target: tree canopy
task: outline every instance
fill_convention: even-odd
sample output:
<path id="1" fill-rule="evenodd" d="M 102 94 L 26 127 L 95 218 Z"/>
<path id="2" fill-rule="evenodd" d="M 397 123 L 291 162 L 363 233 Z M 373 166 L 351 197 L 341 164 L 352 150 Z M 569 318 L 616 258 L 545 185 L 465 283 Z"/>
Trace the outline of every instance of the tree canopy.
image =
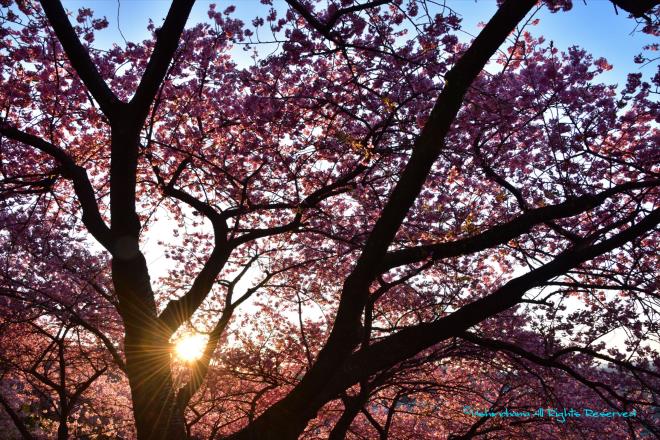
<path id="1" fill-rule="evenodd" d="M 68 12 L 58 0 L 0 2 L 0 383 L 1 427 L 16 438 L 233 439 L 301 439 L 642 438 L 660 435 L 660 314 L 658 243 L 660 164 L 659 71 L 651 78 L 632 71 L 620 86 L 602 83 L 598 76 L 613 66 L 576 45 L 565 50 L 533 32 L 541 8 L 560 13 L 571 8 L 571 0 L 505 0 L 473 40 L 460 36 L 461 20 L 451 5 L 427 0 L 286 0 L 286 7 L 262 0 L 258 17 L 248 24 L 211 4 L 205 23 L 187 23 L 194 0 L 173 0 L 163 24 L 149 24 L 150 39 L 96 48 L 94 35 L 109 24 L 87 7 Z M 613 0 L 613 9 L 638 21 L 637 32 L 658 36 L 659 2 Z M 153 280 L 144 253 L 160 251 L 170 271 Z M 654 67 L 652 44 L 635 59 Z M 235 61 L 239 49 L 254 55 L 249 65 Z M 158 232 L 159 244 L 144 240 L 149 230 Z"/>

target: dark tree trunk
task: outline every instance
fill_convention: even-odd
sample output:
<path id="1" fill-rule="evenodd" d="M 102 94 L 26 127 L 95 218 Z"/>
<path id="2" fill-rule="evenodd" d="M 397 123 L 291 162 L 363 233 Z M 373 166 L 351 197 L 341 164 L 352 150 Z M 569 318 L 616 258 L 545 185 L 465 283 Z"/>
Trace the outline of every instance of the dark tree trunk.
<path id="1" fill-rule="evenodd" d="M 171 355 L 169 340 L 170 334 L 160 323 L 157 318 L 156 309 L 145 260 L 140 252 L 132 253 L 138 244 L 126 237 L 124 247 L 113 260 L 113 280 L 120 303 L 120 309 L 125 327 L 125 340 L 126 368 L 130 386 L 136 427 L 139 440 L 182 440 L 187 438 L 182 408 L 175 405 L 175 391 L 170 367 Z"/>
<path id="2" fill-rule="evenodd" d="M 66 413 L 63 413 L 60 417 L 57 436 L 58 440 L 66 440 L 70 437 L 68 437 L 68 433 L 67 418 Z"/>
<path id="3" fill-rule="evenodd" d="M 175 404 L 173 383 L 169 365 L 169 355 L 156 355 L 150 356 L 140 355 L 127 357 L 127 371 L 130 384 L 137 435 L 139 440 L 183 440 L 188 438 L 185 427 L 183 412 Z"/>

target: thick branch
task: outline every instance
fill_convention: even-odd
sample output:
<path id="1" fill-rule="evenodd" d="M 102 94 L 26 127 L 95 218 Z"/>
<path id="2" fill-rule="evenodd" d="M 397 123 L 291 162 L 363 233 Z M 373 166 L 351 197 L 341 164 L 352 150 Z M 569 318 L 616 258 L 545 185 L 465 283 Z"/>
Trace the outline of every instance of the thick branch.
<path id="1" fill-rule="evenodd" d="M 129 104 L 136 113 L 137 119 L 141 125 L 146 119 L 149 109 L 166 74 L 171 61 L 178 46 L 179 40 L 191 10 L 194 4 L 194 0 L 173 0 L 163 25 L 160 29 L 156 31 L 157 40 L 152 54 L 136 92 Z"/>
<path id="2" fill-rule="evenodd" d="M 227 228 L 224 220 L 212 206 L 197 199 L 182 190 L 175 188 L 175 183 L 189 161 L 183 161 L 177 169 L 172 179 L 164 188 L 165 194 L 184 202 L 204 215 L 211 221 L 214 231 L 214 248 L 204 266 L 195 279 L 190 289 L 179 299 L 170 301 L 159 317 L 160 321 L 171 334 L 192 316 L 195 311 L 202 303 L 212 288 L 216 278 L 224 266 L 233 248 L 227 241 Z M 163 183 L 157 172 L 158 179 Z"/>
<path id="3" fill-rule="evenodd" d="M 381 269 L 384 272 L 395 267 L 420 261 L 427 258 L 438 259 L 449 258 L 469 254 L 497 246 L 528 232 L 535 226 L 552 220 L 574 216 L 587 211 L 603 203 L 607 198 L 625 191 L 660 185 L 660 180 L 633 182 L 622 184 L 596 194 L 582 196 L 566 200 L 560 204 L 543 207 L 530 210 L 510 221 L 493 227 L 474 236 L 450 242 L 430 244 L 389 252 L 384 259 Z"/>
<path id="4" fill-rule="evenodd" d="M 88 230 L 100 244 L 110 251 L 113 249 L 110 231 L 100 214 L 94 191 L 85 169 L 75 164 L 74 160 L 62 149 L 38 137 L 8 126 L 0 126 L 0 134 L 19 142 L 23 143 L 39 150 L 53 157 L 60 165 L 63 171 L 63 176 L 73 182 L 74 190 L 82 209 L 82 220 Z"/>
<path id="5" fill-rule="evenodd" d="M 302 212 L 299 211 L 290 222 L 283 225 L 262 229 L 257 229 L 251 230 L 245 234 L 231 240 L 232 247 L 235 247 L 240 245 L 257 239 L 294 231 L 301 225 L 302 217 Z"/>
<path id="6" fill-rule="evenodd" d="M 660 222 L 660 209 L 656 209 L 636 224 L 606 240 L 592 245 L 579 245 L 561 254 L 551 261 L 507 283 L 488 296 L 477 300 L 434 322 L 421 324 L 405 329 L 378 342 L 355 354 L 346 362 L 336 380 L 342 385 L 332 386 L 334 395 L 340 390 L 361 379 L 404 360 L 427 348 L 451 337 L 458 336 L 471 327 L 517 304 L 528 290 L 542 285 L 547 281 L 568 271 L 591 259 L 611 251 L 657 227 Z"/>
<path id="7" fill-rule="evenodd" d="M 191 318 L 194 313 L 204 300 L 212 288 L 216 278 L 224 266 L 230 255 L 232 248 L 226 245 L 225 237 L 218 237 L 218 231 L 216 231 L 216 243 L 209 257 L 204 266 L 195 279 L 189 290 L 179 299 L 170 301 L 158 318 L 168 331 L 172 333 L 185 322 Z"/>
<path id="8" fill-rule="evenodd" d="M 91 59 L 87 50 L 81 43 L 73 28 L 61 3 L 59 0 L 40 0 L 40 3 L 64 50 L 68 57 L 69 61 L 80 77 L 83 82 L 99 105 L 104 114 L 109 118 L 113 117 L 122 103 L 110 89 L 101 76 L 96 67 Z"/>
<path id="9" fill-rule="evenodd" d="M 157 168 L 153 167 L 154 172 L 159 182 L 163 187 L 165 195 L 172 197 L 185 203 L 208 218 L 211 222 L 214 228 L 219 231 L 226 229 L 224 218 L 210 205 L 196 198 L 182 190 L 176 188 L 176 183 L 181 175 L 192 160 L 189 158 L 180 163 L 169 182 L 166 185 Z"/>

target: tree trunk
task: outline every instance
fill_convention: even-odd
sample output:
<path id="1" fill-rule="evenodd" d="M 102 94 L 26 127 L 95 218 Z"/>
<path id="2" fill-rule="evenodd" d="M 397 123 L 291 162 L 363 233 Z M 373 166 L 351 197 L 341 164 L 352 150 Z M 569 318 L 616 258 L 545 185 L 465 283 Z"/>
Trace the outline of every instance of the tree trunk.
<path id="1" fill-rule="evenodd" d="M 171 361 L 170 334 L 160 323 L 157 318 L 155 302 L 151 288 L 146 263 L 140 251 L 125 258 L 114 258 L 112 264 L 113 280 L 120 303 L 120 310 L 125 328 L 125 340 L 126 368 L 130 386 L 138 440 L 183 440 L 187 438 L 182 408 L 178 407 L 175 402 L 175 391 L 170 365 Z"/>
<path id="2" fill-rule="evenodd" d="M 173 382 L 170 367 L 169 354 L 164 350 L 155 349 L 153 354 L 139 353 L 135 351 L 129 356 L 127 350 L 127 369 L 130 385 L 138 440 L 183 440 L 188 438 L 185 427 L 183 412 L 175 403 Z"/>
<path id="3" fill-rule="evenodd" d="M 65 413 L 60 416 L 60 417 L 57 436 L 58 440 L 67 440 L 68 438 L 68 433 L 67 418 L 66 413 Z"/>

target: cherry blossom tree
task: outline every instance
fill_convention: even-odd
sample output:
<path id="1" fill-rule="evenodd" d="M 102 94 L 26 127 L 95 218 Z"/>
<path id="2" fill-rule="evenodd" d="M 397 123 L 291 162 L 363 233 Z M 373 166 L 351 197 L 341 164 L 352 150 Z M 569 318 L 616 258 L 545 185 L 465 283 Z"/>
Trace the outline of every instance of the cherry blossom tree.
<path id="1" fill-rule="evenodd" d="M 88 435 L 122 431 L 115 423 L 128 423 L 119 416 L 129 407 L 129 401 L 124 397 L 124 409 L 116 408 L 121 402 L 121 387 L 117 387 L 116 403 L 103 402 L 100 382 L 118 383 L 125 379 L 120 371 L 125 367 L 114 342 L 121 340 L 122 325 L 112 304 L 111 286 L 106 262 L 87 253 L 83 247 L 76 246 L 77 239 L 59 241 L 67 235 L 67 229 L 59 227 L 55 222 L 48 225 L 50 229 L 32 223 L 30 218 L 19 215 L 7 215 L 3 220 L 7 233 L 3 242 L 3 255 L 7 256 L 2 268 L 2 334 L 0 347 L 0 402 L 18 431 L 26 438 L 37 438 L 41 435 L 52 438 L 65 439 L 72 435 L 78 438 Z"/>
<path id="2" fill-rule="evenodd" d="M 630 73 L 624 86 L 602 84 L 597 76 L 613 66 L 576 46 L 564 50 L 532 33 L 539 9 L 570 10 L 571 0 L 504 0 L 471 43 L 459 40 L 460 19 L 450 6 L 422 0 L 288 0 L 284 11 L 263 0 L 263 13 L 248 25 L 211 4 L 206 22 L 185 28 L 194 0 L 173 0 L 162 25 L 149 24 L 150 40 L 97 49 L 94 35 L 109 24 L 86 7 L 68 13 L 58 0 L 2 2 L 0 33 L 0 213 L 2 220 L 0 403 L 12 427 L 21 438 L 91 436 L 147 439 L 452 438 L 634 438 L 660 434 L 657 413 L 660 385 L 658 269 L 659 77 Z M 640 22 L 639 31 L 658 36 L 658 1 L 613 0 L 613 7 Z M 504 411 L 530 412 L 540 408 L 588 408 L 627 416 L 569 418 L 496 415 Z M 206 337 L 198 357 L 176 358 L 174 342 L 192 332 Z M 169 274 L 153 280 L 145 255 L 153 247 L 169 260 Z M 252 65 L 240 66 L 233 57 L 241 48 L 254 56 Z M 147 234 L 160 229 L 158 247 L 146 241 Z M 176 225 L 171 234 L 162 232 L 165 218 Z"/>

